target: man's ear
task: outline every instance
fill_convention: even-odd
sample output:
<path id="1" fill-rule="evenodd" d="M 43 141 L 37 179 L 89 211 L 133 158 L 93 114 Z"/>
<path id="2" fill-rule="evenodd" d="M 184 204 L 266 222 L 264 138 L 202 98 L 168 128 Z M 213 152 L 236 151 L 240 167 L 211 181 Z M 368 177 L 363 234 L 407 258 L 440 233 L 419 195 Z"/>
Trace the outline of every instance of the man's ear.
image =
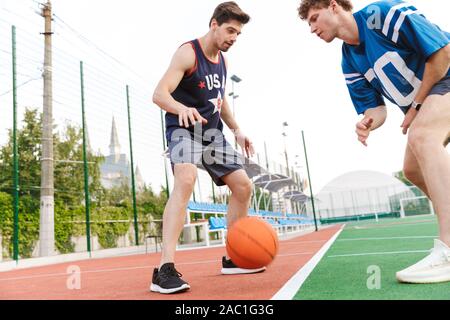
<path id="1" fill-rule="evenodd" d="M 214 30 L 215 29 L 218 27 L 218 23 L 216 19 L 212 19 L 211 21 L 210 28 Z"/>

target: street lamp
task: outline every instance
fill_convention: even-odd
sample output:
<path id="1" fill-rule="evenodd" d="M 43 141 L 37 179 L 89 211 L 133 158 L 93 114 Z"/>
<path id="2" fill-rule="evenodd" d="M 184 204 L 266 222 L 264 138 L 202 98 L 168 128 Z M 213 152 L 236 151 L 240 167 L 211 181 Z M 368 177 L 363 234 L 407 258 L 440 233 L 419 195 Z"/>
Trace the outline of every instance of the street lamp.
<path id="1" fill-rule="evenodd" d="M 287 150 L 286 140 L 287 134 L 285 130 L 286 130 L 286 127 L 288 127 L 288 123 L 287 122 L 283 122 L 283 132 L 282 134 L 284 138 L 284 150 L 286 163 L 287 173 L 288 178 L 289 176 L 289 166 Z"/>
<path id="2" fill-rule="evenodd" d="M 286 176 L 289 178 L 291 175 L 289 167 L 288 157 L 286 139 L 287 136 L 286 129 L 288 127 L 288 123 L 287 122 L 283 122 L 282 127 L 283 125 L 283 131 L 282 135 L 284 138 L 284 150 L 286 165 Z M 290 204 L 291 208 L 291 212 L 292 212 L 293 206 L 292 201 Z M 289 187 L 289 191 L 292 191 L 292 187 L 290 185 Z"/>
<path id="3" fill-rule="evenodd" d="M 237 83 L 241 82 L 243 80 L 236 75 L 232 75 L 231 78 L 231 80 Z"/>
<path id="4" fill-rule="evenodd" d="M 239 83 L 243 80 L 236 75 L 232 75 L 230 79 L 231 79 L 232 83 L 232 92 L 228 95 L 233 97 L 233 116 L 235 116 L 235 99 L 236 99 L 240 96 L 235 94 L 235 83 Z"/>
<path id="5" fill-rule="evenodd" d="M 235 100 L 240 96 L 235 94 L 235 83 L 239 83 L 243 80 L 236 75 L 232 75 L 230 79 L 231 79 L 232 83 L 232 91 L 229 95 L 231 98 L 232 96 L 233 101 L 232 106 L 233 104 L 233 118 L 235 118 Z M 237 149 L 237 141 L 235 138 L 235 149 Z"/>
<path id="6" fill-rule="evenodd" d="M 300 155 L 296 154 L 298 155 L 295 155 L 295 162 L 294 164 L 295 168 L 299 170 L 299 171 L 303 170 L 304 166 L 302 164 L 300 159 Z M 298 184 L 299 190 L 303 192 L 304 191 L 303 188 L 304 182 L 302 178 L 301 173 L 296 173 L 297 180 Z"/>

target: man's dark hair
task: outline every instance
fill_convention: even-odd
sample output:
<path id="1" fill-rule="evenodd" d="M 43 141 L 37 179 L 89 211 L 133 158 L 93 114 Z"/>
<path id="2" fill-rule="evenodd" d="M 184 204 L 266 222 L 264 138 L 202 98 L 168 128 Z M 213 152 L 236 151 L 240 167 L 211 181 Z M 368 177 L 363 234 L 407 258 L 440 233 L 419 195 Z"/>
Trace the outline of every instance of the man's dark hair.
<path id="1" fill-rule="evenodd" d="M 319 9 L 326 8 L 330 6 L 331 0 L 302 0 L 300 6 L 298 10 L 299 15 L 302 20 L 307 20 L 309 12 L 312 9 Z M 351 11 L 353 10 L 353 6 L 350 0 L 335 0 L 337 4 L 341 6 L 345 11 Z"/>
<path id="2" fill-rule="evenodd" d="M 228 2 L 224 2 L 217 6 L 212 17 L 210 21 L 210 27 L 214 18 L 216 20 L 219 26 L 223 24 L 232 20 L 235 20 L 243 24 L 247 24 L 250 20 L 250 16 L 243 11 L 233 0 Z"/>

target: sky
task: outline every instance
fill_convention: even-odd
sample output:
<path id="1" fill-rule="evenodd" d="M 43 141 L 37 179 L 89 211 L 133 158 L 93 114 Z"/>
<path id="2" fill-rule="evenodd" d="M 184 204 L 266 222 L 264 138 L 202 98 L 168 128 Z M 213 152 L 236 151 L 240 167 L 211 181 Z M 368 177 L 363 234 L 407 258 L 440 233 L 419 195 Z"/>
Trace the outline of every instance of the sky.
<path id="1" fill-rule="evenodd" d="M 314 193 L 319 192 L 328 182 L 348 172 L 364 170 L 378 171 L 390 175 L 402 169 L 403 157 L 407 138 L 400 132 L 404 114 L 396 107 L 388 103 L 388 119 L 384 126 L 370 135 L 367 148 L 359 143 L 354 132 L 356 122 L 360 119 L 353 108 L 340 67 L 342 41 L 336 40 L 329 45 L 310 33 L 308 25 L 297 17 L 298 0 L 267 1 L 239 0 L 237 4 L 252 17 L 249 24 L 245 26 L 234 47 L 226 54 L 229 61 L 229 75 L 235 74 L 244 80 L 234 88 L 239 97 L 235 102 L 236 118 L 241 128 L 254 141 L 257 151 L 263 156 L 265 142 L 269 150 L 270 158 L 284 164 L 283 154 L 285 142 L 289 157 L 290 165 L 297 163 L 296 168 L 305 178 L 306 170 L 301 131 L 305 133 L 309 162 Z M 53 0 L 53 12 L 60 19 L 57 34 L 64 34 L 64 22 L 81 35 L 119 61 L 125 69 L 139 75 L 142 108 L 135 122 L 148 121 L 152 124 L 159 120 L 159 110 L 151 101 L 151 96 L 158 81 L 167 68 L 174 52 L 184 42 L 207 34 L 209 20 L 214 9 L 221 1 L 204 0 L 129 1 L 107 0 Z M 30 18 L 30 25 L 39 24 L 42 19 L 29 8 L 37 8 L 37 0 L 0 0 L 0 24 L 3 15 L 6 21 L 19 20 L 25 26 L 24 20 Z M 448 18 L 450 3 L 444 0 L 409 0 L 432 21 L 445 30 L 450 30 Z M 105 109 L 105 121 L 93 121 L 90 127 L 101 125 L 104 129 L 103 141 L 97 141 L 95 128 L 89 131 L 94 148 L 107 148 L 112 113 Z M 145 179 L 161 178 L 161 168 L 155 173 L 145 163 L 146 154 L 161 151 L 159 146 L 139 149 L 138 162 Z M 126 147 L 127 124 L 125 115 L 119 122 L 122 145 Z M 367 0 L 353 1 L 356 11 L 373 2 Z M 75 47 L 61 42 L 61 47 L 67 46 L 67 53 L 75 53 Z M 282 136 L 284 122 L 288 122 L 286 141 Z M 155 127 L 150 135 L 160 135 L 160 129 Z M 120 79 L 119 71 L 110 70 Z M 232 89 L 228 82 L 228 93 Z"/>

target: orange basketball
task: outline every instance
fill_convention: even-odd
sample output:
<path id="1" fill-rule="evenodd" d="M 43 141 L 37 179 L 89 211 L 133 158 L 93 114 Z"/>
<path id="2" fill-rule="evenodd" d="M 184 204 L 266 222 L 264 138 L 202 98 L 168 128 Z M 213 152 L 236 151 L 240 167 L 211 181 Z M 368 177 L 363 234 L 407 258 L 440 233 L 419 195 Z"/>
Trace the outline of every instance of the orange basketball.
<path id="1" fill-rule="evenodd" d="M 278 251 L 278 237 L 274 229 L 267 222 L 255 217 L 246 217 L 239 220 L 232 225 L 228 231 L 226 245 L 227 252 L 234 264 L 241 268 L 248 269 L 254 269 L 263 267 L 269 265 L 274 259 Z"/>

